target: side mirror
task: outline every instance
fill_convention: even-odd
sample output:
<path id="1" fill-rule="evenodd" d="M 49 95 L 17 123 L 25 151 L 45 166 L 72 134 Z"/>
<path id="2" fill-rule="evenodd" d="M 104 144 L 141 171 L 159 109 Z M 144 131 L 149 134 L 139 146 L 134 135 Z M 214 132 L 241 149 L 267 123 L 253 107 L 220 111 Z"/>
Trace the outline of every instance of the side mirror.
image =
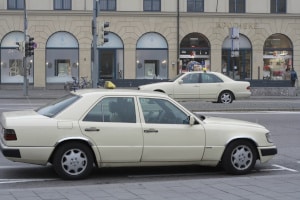
<path id="1" fill-rule="evenodd" d="M 178 81 L 179 84 L 182 84 L 183 82 L 182 78 L 181 80 Z"/>
<path id="2" fill-rule="evenodd" d="M 195 123 L 195 118 L 193 116 L 189 116 L 189 123 L 190 125 L 194 125 Z"/>

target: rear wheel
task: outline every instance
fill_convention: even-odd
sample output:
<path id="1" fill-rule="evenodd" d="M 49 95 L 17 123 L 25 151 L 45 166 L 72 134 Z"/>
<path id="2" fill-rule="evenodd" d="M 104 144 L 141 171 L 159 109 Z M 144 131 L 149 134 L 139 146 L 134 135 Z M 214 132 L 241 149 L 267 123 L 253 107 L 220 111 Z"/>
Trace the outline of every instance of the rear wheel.
<path id="1" fill-rule="evenodd" d="M 89 147 L 85 144 L 72 142 L 73 143 L 67 143 L 60 146 L 56 151 L 53 158 L 53 163 L 54 169 L 58 175 L 64 179 L 74 180 L 77 179 L 81 179 L 85 178 L 91 173 L 93 166 L 93 156 L 91 151 Z"/>
<path id="2" fill-rule="evenodd" d="M 229 91 L 224 91 L 219 95 L 218 102 L 219 103 L 226 103 L 224 104 L 232 103 L 234 98 L 233 94 Z"/>
<path id="3" fill-rule="evenodd" d="M 250 142 L 248 141 L 244 141 L 238 140 L 240 141 L 235 141 L 229 144 L 224 153 L 222 160 L 222 165 L 226 172 L 233 174 L 242 175 L 240 174 L 245 174 L 252 170 L 256 162 L 257 158 L 257 152 L 254 145 Z"/>

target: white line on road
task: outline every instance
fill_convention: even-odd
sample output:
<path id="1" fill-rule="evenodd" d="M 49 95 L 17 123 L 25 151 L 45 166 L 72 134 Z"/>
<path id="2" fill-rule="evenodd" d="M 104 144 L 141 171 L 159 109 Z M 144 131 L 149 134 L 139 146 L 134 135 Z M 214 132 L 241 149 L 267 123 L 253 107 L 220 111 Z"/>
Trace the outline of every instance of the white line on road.
<path id="1" fill-rule="evenodd" d="M 292 172 L 298 172 L 298 171 L 293 169 L 284 167 L 284 166 L 273 164 L 272 166 L 276 167 L 280 169 L 285 170 Z"/>
<path id="2" fill-rule="evenodd" d="M 59 180 L 57 179 L 0 179 L 0 184 L 4 184 L 17 183 L 32 182 L 41 182 L 48 181 Z"/>

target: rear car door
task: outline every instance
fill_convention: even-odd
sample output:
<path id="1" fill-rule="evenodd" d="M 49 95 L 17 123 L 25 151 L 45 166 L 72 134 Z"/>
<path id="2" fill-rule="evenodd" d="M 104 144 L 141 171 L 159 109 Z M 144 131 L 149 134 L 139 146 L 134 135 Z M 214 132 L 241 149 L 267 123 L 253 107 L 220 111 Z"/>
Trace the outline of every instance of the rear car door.
<path id="1" fill-rule="evenodd" d="M 101 162 L 139 162 L 141 158 L 143 147 L 143 139 L 142 128 L 139 120 L 138 112 L 136 112 L 136 104 L 135 97 L 125 96 L 114 96 L 110 97 L 106 97 L 100 100 L 83 118 L 80 122 L 80 126 L 83 133 L 93 141 L 100 153 L 101 158 Z"/>
<path id="2" fill-rule="evenodd" d="M 216 76 L 217 75 L 206 73 L 201 73 L 200 81 L 201 83 L 199 86 L 200 99 L 217 99 L 220 92 L 221 92 L 222 88 L 223 80 Z"/>

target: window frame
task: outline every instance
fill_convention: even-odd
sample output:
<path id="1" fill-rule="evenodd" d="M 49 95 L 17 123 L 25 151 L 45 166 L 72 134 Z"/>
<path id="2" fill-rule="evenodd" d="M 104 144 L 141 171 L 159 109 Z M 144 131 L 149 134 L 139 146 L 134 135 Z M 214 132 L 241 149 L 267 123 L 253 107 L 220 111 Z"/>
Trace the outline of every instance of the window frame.
<path id="1" fill-rule="evenodd" d="M 245 13 L 246 11 L 246 0 L 229 0 L 229 13 Z M 240 8 L 241 5 L 244 8 Z"/>
<path id="2" fill-rule="evenodd" d="M 147 0 L 143 0 L 143 11 L 150 12 L 160 12 L 161 10 L 161 0 Z M 157 1 L 158 1 L 159 5 L 159 8 L 158 9 L 154 9 L 154 3 Z M 146 1 L 151 4 L 151 7 L 149 8 L 146 7 L 147 3 L 145 3 Z"/>
<path id="3" fill-rule="evenodd" d="M 72 10 L 72 0 L 54 0 L 53 3 L 53 10 Z M 69 1 L 70 7 L 68 8 L 66 7 L 65 2 L 68 1 Z M 58 8 L 58 5 L 55 5 L 57 4 L 55 3 L 60 4 Z M 59 2 L 56 2 L 57 1 Z"/>
<path id="4" fill-rule="evenodd" d="M 99 0 L 99 4 L 98 4 L 100 8 L 98 9 L 101 11 L 116 11 L 116 6 L 117 8 L 116 4 L 117 4 L 116 0 Z M 102 7 L 101 5 L 102 5 L 105 4 L 105 8 Z M 111 6 L 112 4 L 112 8 L 110 8 Z"/>
<path id="5" fill-rule="evenodd" d="M 187 0 L 187 12 L 204 12 L 204 0 Z M 192 4 L 194 5 L 190 7 L 189 5 Z M 200 10 L 197 10 L 198 9 Z"/>
<path id="6" fill-rule="evenodd" d="M 287 10 L 287 1 L 285 0 L 270 0 L 270 13 L 277 14 L 286 14 Z M 285 11 L 281 11 L 281 8 L 280 10 L 279 5 L 282 5 L 280 4 L 284 5 L 284 6 L 283 10 Z"/>
<path id="7" fill-rule="evenodd" d="M 15 0 L 7 0 L 7 9 L 10 10 L 24 10 L 24 6 L 25 8 L 24 3 L 23 1 Z M 11 7 L 8 5 L 12 4 L 9 2 L 14 2 L 15 7 Z"/>

